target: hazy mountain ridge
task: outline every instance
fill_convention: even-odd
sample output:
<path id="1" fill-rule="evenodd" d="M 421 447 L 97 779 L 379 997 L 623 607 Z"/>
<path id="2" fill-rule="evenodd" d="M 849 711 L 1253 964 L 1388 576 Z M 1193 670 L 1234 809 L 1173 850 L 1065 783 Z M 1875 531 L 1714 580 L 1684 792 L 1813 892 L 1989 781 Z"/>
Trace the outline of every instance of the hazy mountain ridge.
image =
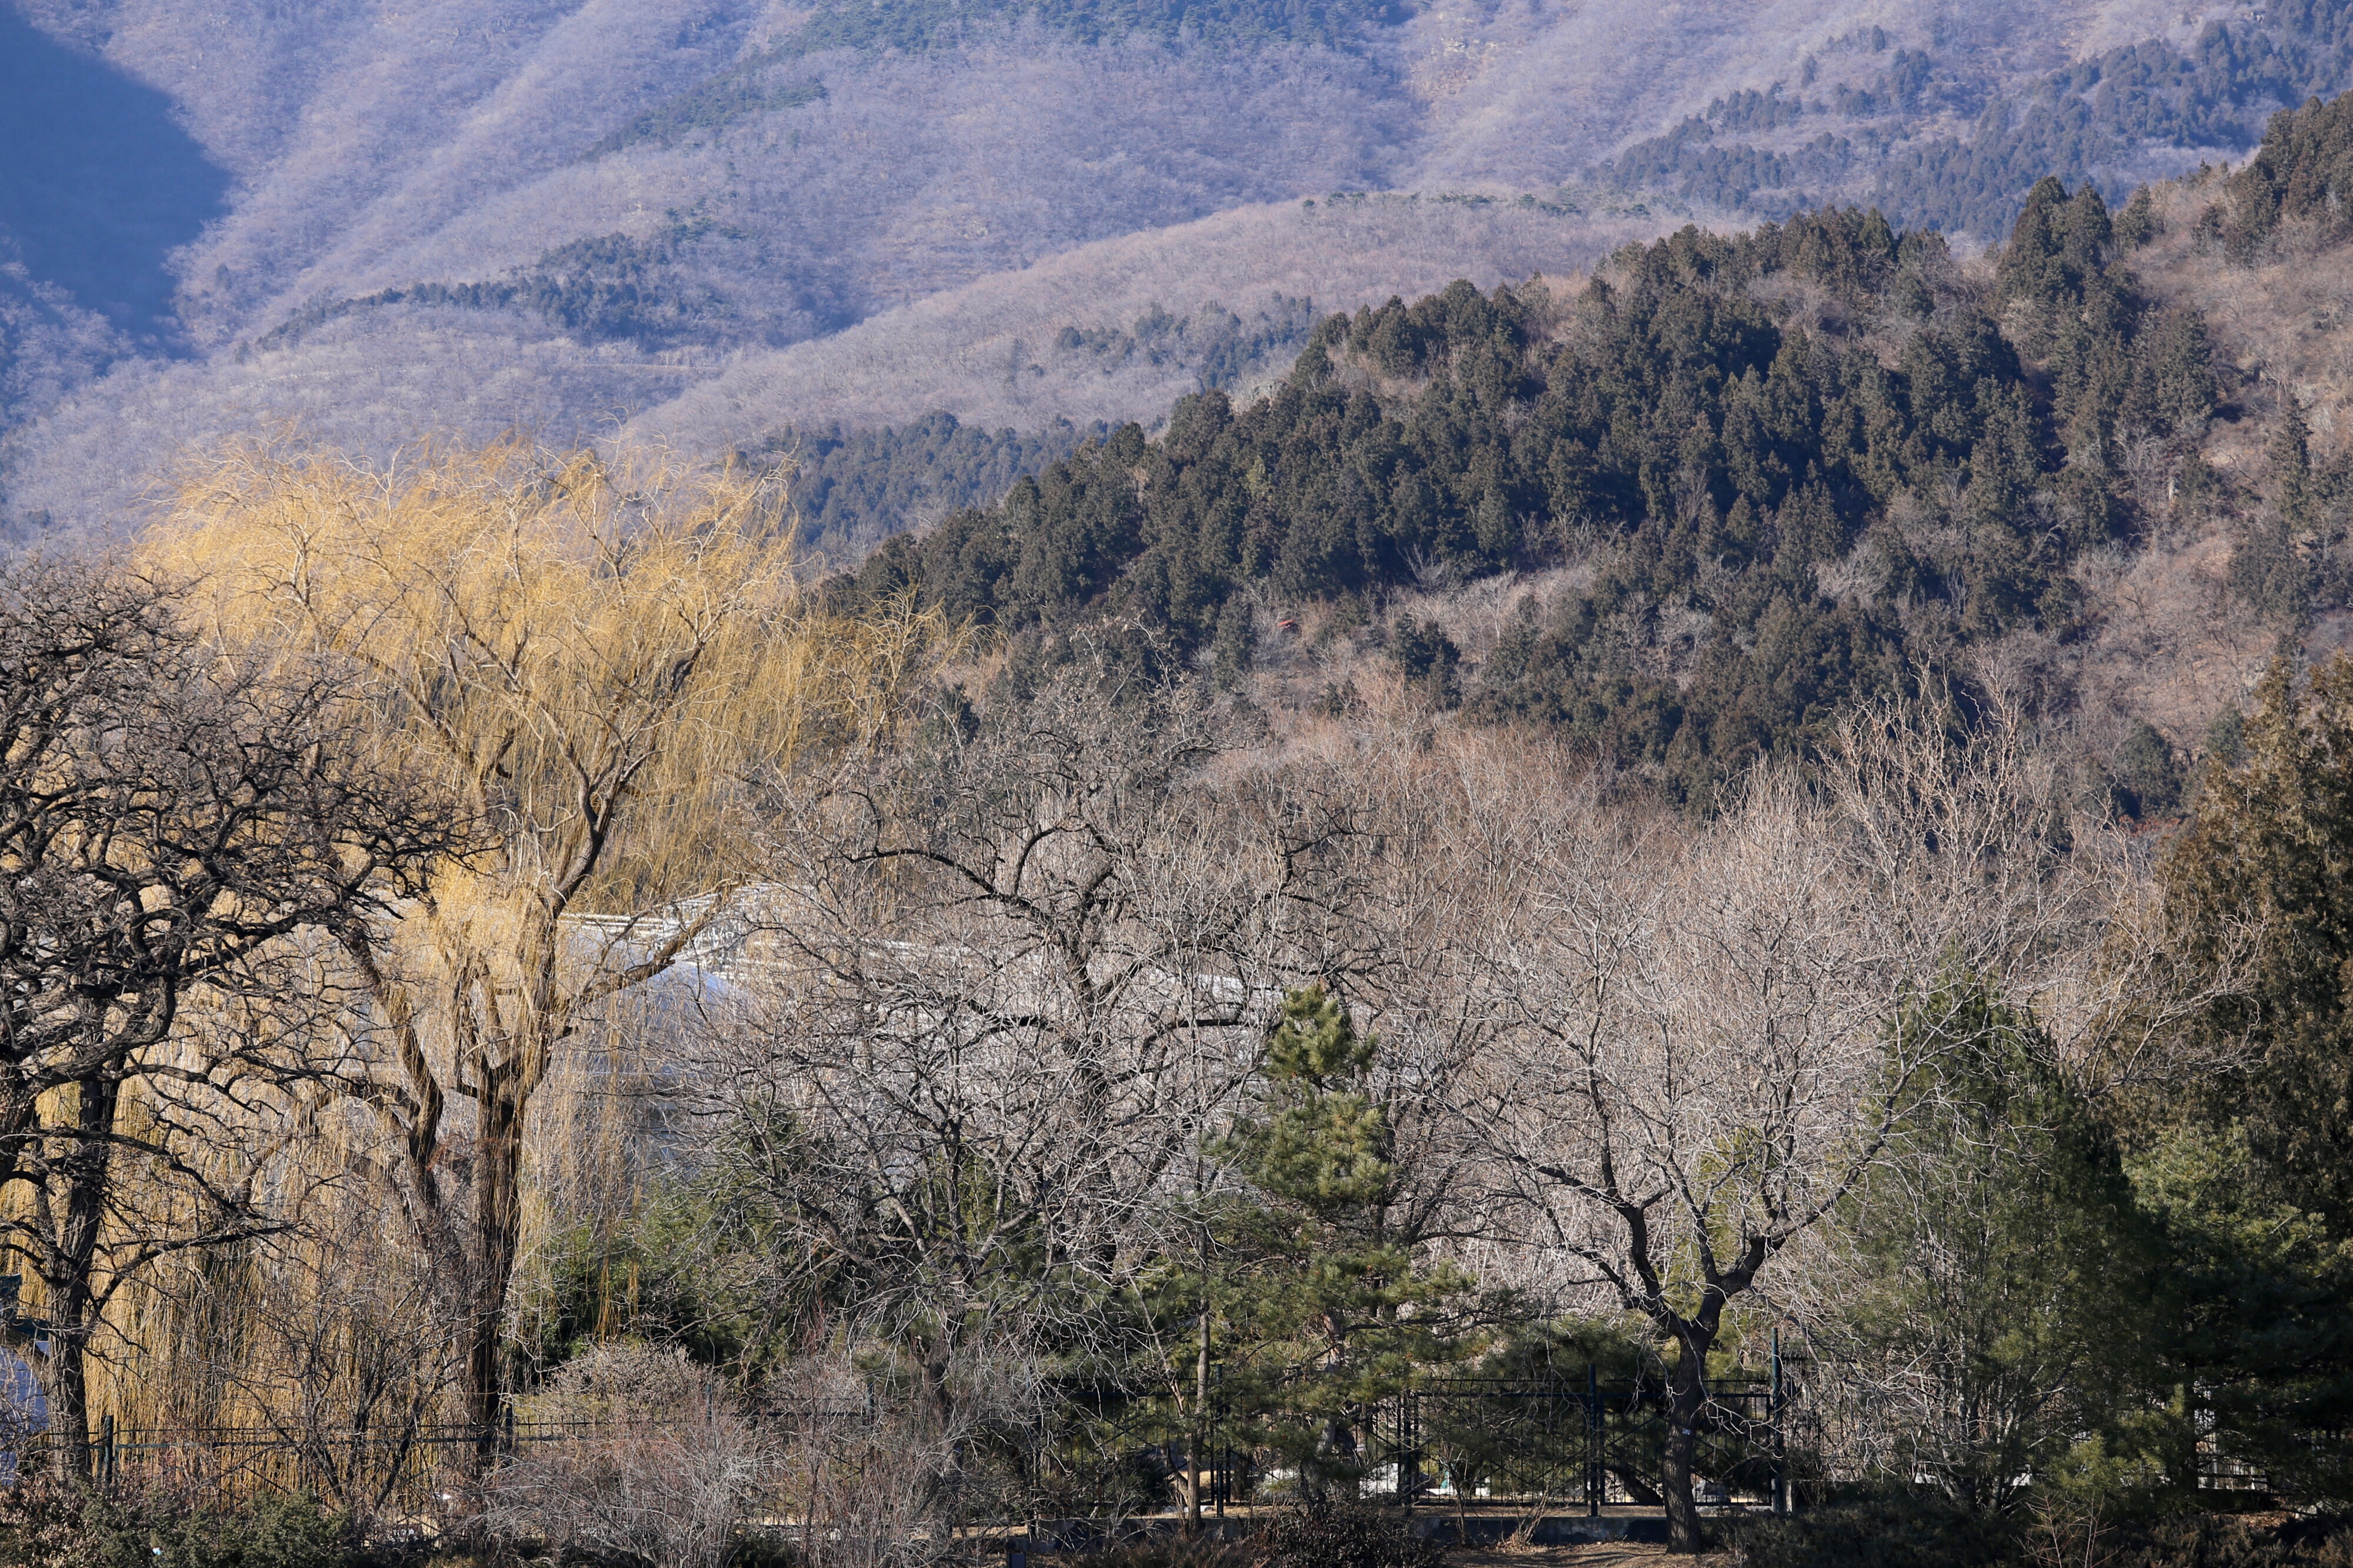
<path id="1" fill-rule="evenodd" d="M 1198 382 L 1198 367 L 1060 368 L 1039 340 L 1124 330 L 1145 310 L 1259 312 L 1275 292 L 1343 309 L 1443 284 L 1583 268 L 1610 246 L 1691 216 L 1731 225 L 1798 192 L 1696 184 L 1672 158 L 1629 182 L 1641 148 L 1698 117 L 1746 117 L 1715 150 L 1819 137 L 1815 123 L 1765 124 L 1775 81 L 1918 142 L 1966 139 L 1990 110 L 2075 61 L 2149 38 L 2189 49 L 2219 21 L 2233 38 L 2259 26 L 2238 8 L 2127 3 L 1908 6 L 1869 0 L 1784 0 L 1736 12 L 1697 4 L 1430 5 L 1408 16 L 1368 5 L 797 8 L 754 0 L 447 0 L 289 8 L 243 0 L 195 12 L 157 0 L 10 0 L 37 35 L 168 99 L 187 138 L 227 184 L 227 211 L 187 242 L 149 250 L 174 280 L 180 357 L 130 363 L 10 328 L 1 515 L 74 528 L 107 521 L 174 451 L 301 419 L 324 437 L 377 448 L 437 429 L 481 436 L 517 423 L 558 441 L 593 438 L 625 422 L 686 445 L 756 444 L 778 426 L 904 423 L 936 409 L 994 426 L 1145 417 Z M 1340 191 L 1506 198 L 1398 217 L 1321 246 L 1284 215 Z M 1890 109 L 1863 95 L 1924 54 L 1927 86 Z M 1016 338 L 1041 374 L 1006 381 Z M 1018 329 L 950 319 L 971 308 L 997 311 Z M 1272 342 L 1252 374 L 1275 375 L 1288 359 Z M 2298 0 L 2331 26 L 2348 7 Z M 1630 184 L 1621 194 L 1588 184 L 1597 169 Z M 1855 177 L 1820 194 L 1873 195 Z"/>
<path id="2" fill-rule="evenodd" d="M 1835 200 L 1872 202 L 1899 222 L 1989 237 L 2014 214 L 2020 192 L 2043 175 L 2097 183 L 2114 203 L 2147 180 L 2172 176 L 2209 158 L 2233 158 L 2253 144 L 2274 112 L 2341 89 L 2353 71 L 2353 15 L 2327 0 L 2293 0 L 2287 5 L 2204 18 L 2187 11 L 2175 29 L 2085 56 L 2009 91 L 1988 94 L 1984 73 L 1968 68 L 1966 34 L 1940 27 L 1919 47 L 1902 47 L 1882 27 L 1841 40 L 1829 58 L 1809 52 L 1796 78 L 1717 99 L 1667 134 L 1630 147 L 1610 168 L 1620 184 L 1781 216 Z"/>
<path id="3" fill-rule="evenodd" d="M 1073 321 L 1115 329 L 1153 308 L 1187 309 L 1194 291 L 1226 284 L 1226 308 L 1263 312 L 1276 298 L 1310 298 L 1320 311 L 1432 292 L 1458 276 L 1486 285 L 1595 264 L 1617 246 L 1657 232 L 1664 214 L 1548 211 L 1532 203 L 1368 196 L 1241 209 L 1178 227 L 1108 241 L 880 314 L 844 332 L 769 354 L 744 354 L 710 380 L 632 423 L 633 435 L 673 444 L 750 444 L 769 423 L 891 423 L 938 406 L 969 422 L 1036 426 L 1057 418 L 1157 421 L 1176 396 L 1198 389 L 1199 374 L 1188 359 L 1103 361 L 1091 353 L 1057 346 L 1059 325 Z M 1271 345 L 1261 374 L 1279 380 L 1292 356 Z M 1248 377 L 1223 383 L 1247 391 Z"/>

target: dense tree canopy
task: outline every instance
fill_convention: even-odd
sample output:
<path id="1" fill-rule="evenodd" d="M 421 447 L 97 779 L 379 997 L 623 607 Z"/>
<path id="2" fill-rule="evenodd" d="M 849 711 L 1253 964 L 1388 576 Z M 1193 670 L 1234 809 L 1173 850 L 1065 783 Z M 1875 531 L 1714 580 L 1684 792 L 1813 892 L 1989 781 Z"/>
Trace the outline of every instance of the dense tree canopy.
<path id="1" fill-rule="evenodd" d="M 961 424 L 952 414 L 937 412 L 903 426 L 873 430 L 782 430 L 770 440 L 764 454 L 789 465 L 791 491 L 804 544 L 820 552 L 849 554 L 906 526 L 906 521 L 958 510 L 1000 498 L 1018 478 L 1069 456 L 1085 436 L 1108 433 L 1101 424 L 1085 430 L 1065 422 L 1029 434 Z"/>
<path id="2" fill-rule="evenodd" d="M 2162 1227 L 2175 1267 L 2165 1351 L 2197 1387 L 2221 1439 L 2299 1485 L 2341 1491 L 2345 1458 L 2314 1434 L 2344 1428 L 2353 1404 L 2353 1332 L 2343 1305 L 2353 1283 L 2353 1026 L 2343 985 L 2353 946 L 2345 872 L 2353 836 L 2348 763 L 2353 756 L 2353 663 L 2342 658 L 2302 674 L 2281 659 L 2257 689 L 2254 711 L 2212 746 L 2185 826 L 2160 866 L 2171 940 L 2215 995 L 2194 1031 L 2200 1047 L 2229 1066 L 2194 1096 L 2154 1098 L 2127 1117 L 2143 1205 Z"/>
<path id="3" fill-rule="evenodd" d="M 1131 425 L 924 537 L 890 541 L 842 590 L 871 601 L 913 585 L 929 602 L 1009 634 L 1116 614 L 1166 627 L 1186 647 L 1211 642 L 1229 597 L 1261 584 L 1287 600 L 1377 600 L 1396 589 L 1578 559 L 1591 564 L 1590 584 L 1542 612 L 1533 601 L 1466 698 L 1485 715 L 1535 718 L 1697 790 L 1746 757 L 1804 746 L 1836 706 L 1969 640 L 2031 625 L 2063 637 L 2076 628 L 2073 558 L 2137 525 L 2117 479 L 2126 435 L 2195 436 L 2216 399 L 2200 322 L 2147 306 L 2118 263 L 2112 219 L 2097 193 L 2038 185 L 1989 300 L 1962 279 L 1935 234 L 1897 234 L 1876 212 L 1827 211 L 1732 238 L 1691 230 L 1631 249 L 1572 298 L 1535 284 L 1486 295 L 1462 281 L 1437 296 L 1324 321 L 1280 391 L 1243 409 L 1216 392 L 1181 401 L 1157 441 Z"/>
<path id="4" fill-rule="evenodd" d="M 2184 949 L 2211 968 L 2235 970 L 2236 984 L 2206 1022 L 2219 1046 L 2245 1053 L 2246 1065 L 2213 1110 L 2226 1122 L 2241 1118 L 2268 1194 L 2322 1218 L 2335 1236 L 2353 1239 L 2353 1016 L 2348 1016 L 2343 980 L 2353 957 L 2353 903 L 2347 875 L 2353 837 L 2353 664 L 2341 659 L 2300 679 L 2284 660 L 2266 678 L 2244 730 L 2245 759 L 2234 767 L 2210 767 L 2189 824 L 2165 861 L 2169 901 Z"/>
<path id="5" fill-rule="evenodd" d="M 2228 181 L 2223 199 L 2209 207 L 2200 219 L 2200 231 L 2221 240 L 2228 255 L 2243 261 L 2287 219 L 2317 220 L 2329 230 L 2341 232 L 2346 223 L 2342 190 L 2353 187 L 2353 94 L 2324 103 L 2316 98 L 2273 121 L 2255 156 Z"/>

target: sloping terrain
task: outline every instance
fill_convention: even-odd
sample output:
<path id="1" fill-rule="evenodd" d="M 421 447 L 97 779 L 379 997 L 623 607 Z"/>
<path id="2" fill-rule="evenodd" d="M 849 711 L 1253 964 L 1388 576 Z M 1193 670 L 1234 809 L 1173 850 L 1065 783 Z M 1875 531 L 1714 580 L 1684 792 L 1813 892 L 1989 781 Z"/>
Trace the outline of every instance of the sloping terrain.
<path id="1" fill-rule="evenodd" d="M 1778 216 L 1835 200 L 1875 204 L 1898 223 L 1993 238 L 2005 230 L 2028 187 L 2044 176 L 2097 184 L 2113 203 L 2144 182 L 2244 155 L 2275 110 L 2342 90 L 2353 68 L 2353 15 L 2333 0 L 2295 0 L 2273 7 L 2186 7 L 2175 17 L 2119 5 L 2068 18 L 2062 27 L 2071 58 L 2047 63 L 2049 35 L 1999 5 L 1949 10 L 1926 29 L 1870 27 L 1808 50 L 1790 77 L 1714 99 L 1667 132 L 1627 148 L 1609 166 L 1618 181 Z"/>
<path id="2" fill-rule="evenodd" d="M 1696 807 L 1757 755 L 1812 756 L 1856 700 L 1940 685 L 2035 715 L 2081 763 L 2083 784 L 2143 821 L 2179 809 L 2197 755 L 2238 745 L 2237 714 L 2274 658 L 2353 647 L 2353 94 L 2276 118 L 2253 163 L 2145 188 L 2117 213 L 2091 187 L 2042 182 L 2005 245 L 1983 257 L 1957 257 L 1940 237 L 1835 210 L 1727 237 L 1692 231 L 1615 253 L 1592 279 L 1442 294 L 1323 321 L 1287 379 L 1244 406 L 1212 394 L 1176 403 L 1155 438 L 1127 427 L 1017 484 L 1001 503 L 885 542 L 831 590 L 853 604 L 908 591 L 1002 636 L 1010 675 L 1053 663 L 1080 627 L 1149 627 L 1155 644 L 1293 726 L 1372 700 L 1545 728 Z"/>
<path id="3" fill-rule="evenodd" d="M 842 332 L 779 352 L 742 356 L 717 376 L 640 419 L 638 433 L 676 444 L 748 443 L 776 421 L 881 423 L 929 406 L 994 424 L 1037 426 L 1059 417 L 1156 423 L 1176 397 L 1212 384 L 1240 390 L 1285 372 L 1317 313 L 1434 292 L 1459 277 L 1489 287 L 1546 272 L 1585 271 L 1619 246 L 1657 232 L 1655 214 L 1592 215 L 1515 203 L 1362 197 L 1240 209 L 1195 223 L 1105 242 L 880 313 Z M 1220 308 L 1262 346 L 1221 375 L 1205 367 L 1196 323 Z"/>
<path id="4" fill-rule="evenodd" d="M 76 531 L 119 522 L 181 450 L 299 421 L 316 437 L 376 450 L 434 431 L 596 438 L 628 422 L 688 445 L 754 444 L 779 426 L 904 423 L 937 410 L 1025 427 L 1135 416 L 1200 384 L 1243 386 L 1278 373 L 1299 346 L 1285 323 L 1443 282 L 1583 268 L 1614 243 L 1696 216 L 1727 224 L 1831 197 L 1876 200 L 1901 216 L 1997 234 L 2045 170 L 2095 174 L 2113 197 L 2138 178 L 2246 152 L 2271 110 L 2348 76 L 2341 0 L 2253 9 L 2142 0 L 1893 4 L 1890 0 L 1378 4 L 854 1 L 812 7 L 748 0 L 0 0 L 0 83 L 79 81 L 41 113 L 0 114 L 0 522 Z M 1163 318 L 1198 325 L 1156 344 L 1135 329 Z"/>

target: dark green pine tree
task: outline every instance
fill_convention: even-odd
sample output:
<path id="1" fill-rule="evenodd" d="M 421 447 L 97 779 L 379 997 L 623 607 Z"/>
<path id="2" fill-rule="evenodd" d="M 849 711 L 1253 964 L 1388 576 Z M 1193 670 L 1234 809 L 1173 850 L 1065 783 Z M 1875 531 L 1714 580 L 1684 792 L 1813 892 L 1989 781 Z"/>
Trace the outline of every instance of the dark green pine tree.
<path id="1" fill-rule="evenodd" d="M 1233 1343 L 1226 1385 L 1236 1408 L 1253 1412 L 1310 1493 L 1354 1486 L 1374 1461 L 1366 1447 L 1370 1407 L 1400 1389 L 1415 1371 L 1454 1363 L 1472 1349 L 1465 1328 L 1474 1285 L 1461 1270 L 1425 1257 L 1428 1205 L 1409 1201 L 1409 1173 L 1400 1168 L 1390 1105 L 1376 1081 L 1377 1038 L 1357 1032 L 1343 1002 L 1319 984 L 1289 994 L 1269 1041 L 1259 1114 L 1238 1130 L 1227 1150 L 1257 1201 L 1227 1217 L 1217 1291 Z"/>
<path id="2" fill-rule="evenodd" d="M 2300 633 L 2310 622 L 2316 575 L 2301 547 L 2315 521 L 2316 508 L 2309 453 L 2309 426 L 2300 405 L 2292 394 L 2286 397 L 2268 447 L 2272 506 L 2247 521 L 2234 548 L 2229 569 L 2229 587 L 2287 639 Z"/>
<path id="3" fill-rule="evenodd" d="M 2274 506 L 2292 532 L 2301 533 L 2310 526 L 2313 505 L 2309 423 L 2298 400 L 2292 392 L 2284 397 L 2280 418 L 2268 445 L 2268 458 Z"/>
<path id="4" fill-rule="evenodd" d="M 2186 963 L 2185 991 L 2210 984 L 2213 1000 L 2196 1029 L 2203 1049 L 2235 1066 L 2184 1093 L 2179 1087 L 2137 1090 L 2131 1117 L 2144 1199 L 2163 1222 L 2174 1257 L 2181 1315 L 2174 1354 L 2224 1450 L 2260 1465 L 2291 1495 L 2343 1496 L 2353 1490 L 2353 1456 L 2311 1435 L 2353 1429 L 2353 1004 L 2346 980 L 2353 972 L 2353 662 L 2341 658 L 2305 672 L 2283 657 L 2257 688 L 2253 712 L 2217 715 L 2188 822 L 2160 862 L 2170 946 Z"/>
<path id="5" fill-rule="evenodd" d="M 2034 1020 L 1976 974 L 1952 970 L 1908 999 L 1894 1026 L 1950 1042 L 1916 1085 L 1900 1162 L 1874 1173 L 1852 1197 L 1849 1223 L 1859 1289 L 1838 1332 L 1852 1337 L 1837 1352 L 1910 1390 L 1918 1426 L 1901 1434 L 1899 1470 L 1989 1514 L 2014 1507 L 2024 1477 L 2065 1490 L 2071 1477 L 2118 1462 L 2179 1460 L 2183 1428 L 2165 1415 L 2156 1352 L 2164 1267 L 2110 1132 L 2057 1065 L 2054 1046 Z"/>

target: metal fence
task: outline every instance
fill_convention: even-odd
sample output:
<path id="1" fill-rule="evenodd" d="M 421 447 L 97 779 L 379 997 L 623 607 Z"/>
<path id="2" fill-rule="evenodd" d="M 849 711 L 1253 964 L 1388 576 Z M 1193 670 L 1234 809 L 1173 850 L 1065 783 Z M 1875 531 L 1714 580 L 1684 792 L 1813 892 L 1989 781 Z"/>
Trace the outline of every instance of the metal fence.
<path id="1" fill-rule="evenodd" d="M 1347 1470 L 1361 1493 L 1410 1508 L 1498 1504 L 1555 1513 L 1658 1504 L 1668 1417 L 1664 1389 L 1654 1380 L 1612 1381 L 1588 1368 L 1581 1378 L 1431 1378 L 1346 1413 Z M 1205 1510 L 1219 1513 L 1271 1500 L 1295 1480 L 1279 1413 L 1214 1399 L 1206 1424 L 1166 1393 L 1091 1386 L 1060 1388 L 1034 1428 L 984 1433 L 965 1455 L 966 1521 L 1024 1525 L 1041 1520 L 1128 1521 L 1177 1509 L 1188 1484 L 1200 1485 Z M 460 1423 L 376 1430 L 256 1427 L 118 1430 L 108 1417 L 93 1436 L 93 1467 L 100 1487 L 118 1493 L 163 1491 L 200 1506 L 241 1505 L 265 1496 L 302 1494 L 379 1521 L 427 1523 L 466 1508 L 478 1433 Z M 1786 1498 L 1810 1441 L 1801 1414 L 1775 1380 L 1717 1384 L 1695 1433 L 1695 1476 L 1703 1502 L 1767 1507 Z M 628 1441 L 627 1424 L 510 1421 L 495 1436 L 499 1463 L 571 1445 L 588 1450 Z M 46 1467 L 50 1439 L 35 1438 L 16 1455 L 21 1470 Z"/>
<path id="2" fill-rule="evenodd" d="M 1396 1478 L 1398 1497 L 1409 1504 L 1416 1496 L 1562 1504 L 1594 1514 L 1613 1504 L 1657 1505 L 1670 1421 L 1663 1390 L 1654 1384 L 1609 1384 L 1591 1373 L 1582 1384 L 1542 1380 L 1449 1379 L 1413 1386 L 1397 1401 L 1391 1462 L 1382 1475 Z M 1768 1379 L 1713 1386 L 1694 1433 L 1694 1474 L 1703 1502 L 1768 1506 L 1786 1495 L 1793 1412 Z"/>
<path id="3" fill-rule="evenodd" d="M 441 1516 L 468 1495 L 478 1430 L 462 1423 L 431 1424 L 383 1429 L 248 1427 L 121 1428 L 107 1415 L 92 1435 L 92 1479 L 108 1494 L 162 1493 L 197 1506 L 240 1506 L 264 1497 L 302 1495 L 364 1517 L 421 1520 Z M 493 1436 L 492 1447 L 502 1456 L 520 1456 L 549 1445 L 607 1444 L 627 1438 L 626 1424 L 509 1420 Z M 47 1467 L 54 1456 L 54 1436 L 32 1438 L 16 1456 L 19 1471 L 32 1473 Z"/>
<path id="4" fill-rule="evenodd" d="M 1580 1378 L 1429 1378 L 1346 1413 L 1333 1470 L 1353 1475 L 1360 1493 L 1408 1507 L 1481 1502 L 1598 1513 L 1607 1506 L 1658 1506 L 1669 1417 L 1665 1389 L 1654 1380 L 1606 1380 L 1589 1367 Z M 1282 1414 L 1257 1413 L 1215 1398 L 1200 1426 L 1168 1396 L 1086 1388 L 1062 1402 L 1071 1417 L 1058 1433 L 1040 1434 L 1021 1457 L 1021 1494 L 1033 1517 L 1119 1519 L 1166 1511 L 1180 1503 L 1187 1470 L 1197 1475 L 1210 1511 L 1264 1501 L 1295 1483 L 1296 1432 L 1283 1440 Z M 1773 1377 L 1715 1384 L 1695 1431 L 1694 1477 L 1703 1503 L 1766 1508 L 1787 1503 L 1794 1481 L 1816 1472 L 1810 1457 L 1818 1437 L 1788 1388 Z"/>

